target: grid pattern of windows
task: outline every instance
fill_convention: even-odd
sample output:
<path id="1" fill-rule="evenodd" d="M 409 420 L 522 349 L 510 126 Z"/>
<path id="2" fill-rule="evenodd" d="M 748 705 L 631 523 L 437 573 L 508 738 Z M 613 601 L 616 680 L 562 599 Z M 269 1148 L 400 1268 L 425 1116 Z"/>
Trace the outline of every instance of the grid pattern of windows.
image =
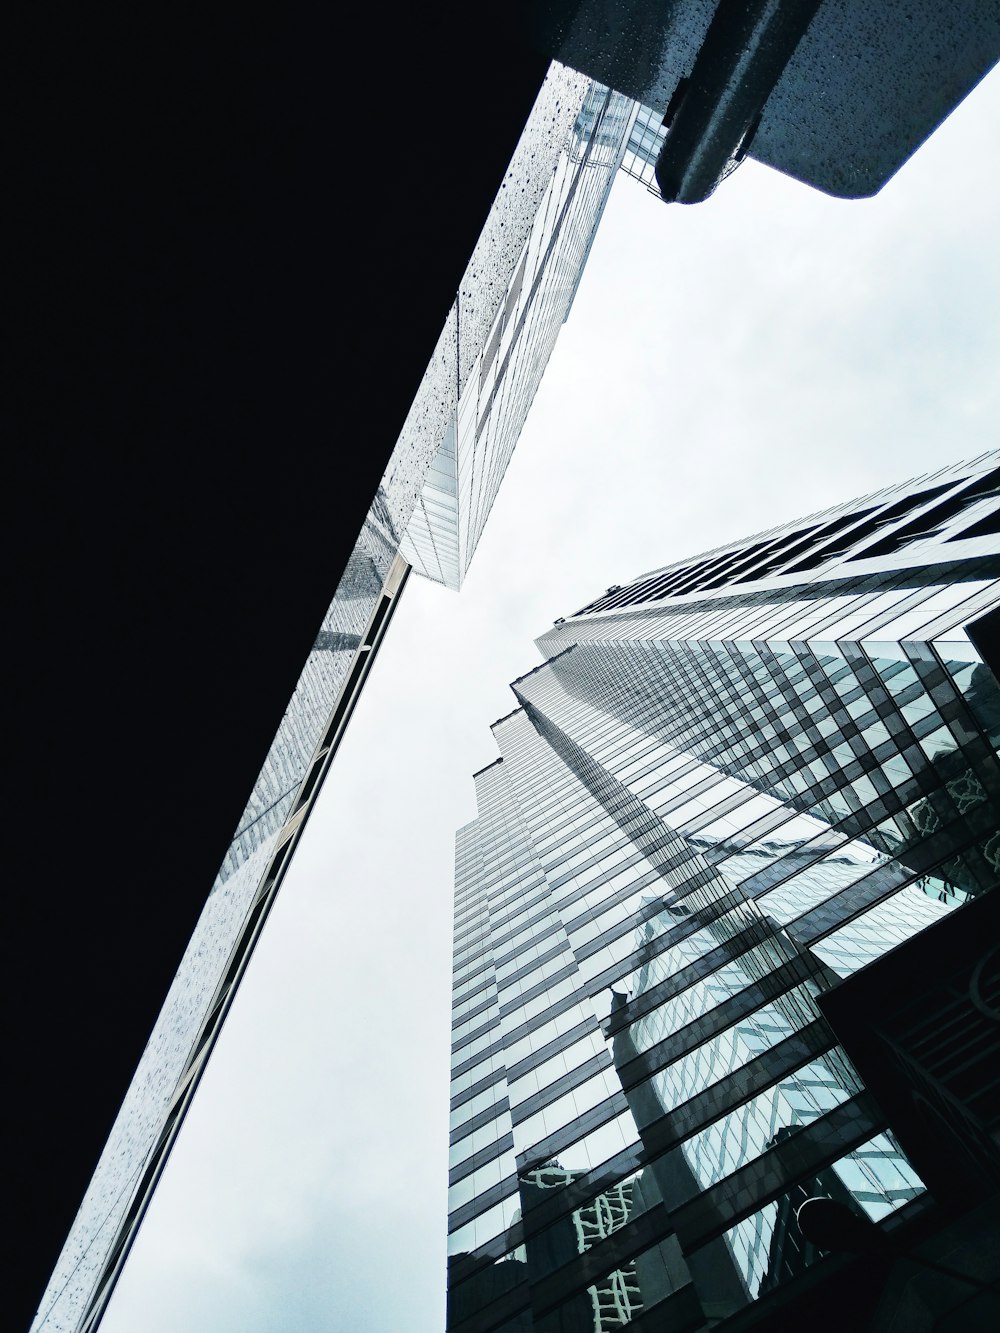
<path id="1" fill-rule="evenodd" d="M 456 333 L 458 362 L 473 353 L 468 371 L 459 374 L 458 397 L 401 546 L 415 570 L 454 589 L 460 587 L 561 327 L 566 320 L 638 108 L 637 103 L 596 83 L 590 85 L 573 129 L 555 163 L 529 233 L 483 342 L 469 349 L 464 344 L 476 338 L 478 330 L 467 333 L 459 295 Z"/>
<path id="2" fill-rule="evenodd" d="M 449 1330 L 599 1330 L 649 1319 L 658 1328 L 721 1321 L 821 1260 L 796 1230 L 793 1211 L 808 1194 L 828 1194 L 878 1221 L 917 1198 L 924 1189 L 815 1004 L 817 995 L 1000 882 L 1000 688 L 965 628 L 1000 607 L 996 538 L 960 549 L 950 524 L 965 511 L 954 504 L 919 566 L 883 550 L 878 571 L 761 587 L 748 580 L 725 596 L 621 613 L 614 606 L 559 625 L 539 642 L 551 658 L 512 685 L 519 707 L 493 726 L 502 758 L 476 775 L 479 816 L 458 835 L 449 1271 Z M 989 496 L 989 460 L 928 483 L 926 479 L 853 506 L 851 525 L 895 507 L 894 524 L 974 485 L 976 505 Z M 742 564 L 792 550 L 838 520 L 836 511 L 741 547 Z"/>
<path id="3" fill-rule="evenodd" d="M 143 1192 L 155 1184 L 156 1167 L 199 1069 L 204 1033 L 218 1018 L 217 998 L 274 882 L 274 868 L 283 864 L 333 719 L 357 686 L 371 647 L 369 637 L 398 581 L 403 537 L 421 515 L 450 514 L 449 506 L 468 506 L 460 547 L 448 548 L 439 522 L 435 529 L 443 566 L 467 565 L 573 291 L 617 163 L 612 140 L 626 136 L 634 102 L 601 89 L 598 143 L 581 140 L 580 108 L 597 96 L 593 82 L 575 71 L 552 64 L 466 271 L 356 544 L 282 719 L 40 1305 L 36 1327 L 58 1333 L 84 1326 L 107 1293 L 106 1282 L 143 1208 Z M 466 406 L 490 401 L 472 460 L 461 454 Z M 441 577 L 429 554 L 419 560 L 409 546 L 403 554 L 420 570 Z M 470 383 L 481 392 L 464 395 Z"/>

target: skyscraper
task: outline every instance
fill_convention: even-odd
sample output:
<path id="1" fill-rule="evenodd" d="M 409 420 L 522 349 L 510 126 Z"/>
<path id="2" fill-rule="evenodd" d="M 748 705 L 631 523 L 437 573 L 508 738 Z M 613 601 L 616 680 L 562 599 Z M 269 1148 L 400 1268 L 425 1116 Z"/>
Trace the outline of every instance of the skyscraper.
<path id="1" fill-rule="evenodd" d="M 95 1327 L 135 1233 L 328 766 L 411 569 L 458 589 L 475 548 L 561 325 L 565 320 L 636 115 L 636 103 L 572 71 L 552 65 L 473 254 L 395 449 L 195 929 L 43 1299 L 33 1327 L 50 1331 Z"/>
<path id="2" fill-rule="evenodd" d="M 502 756 L 475 775 L 479 817 L 457 834 L 449 1233 L 451 1333 L 504 1328 L 587 1330 L 640 1321 L 680 1330 L 724 1319 L 803 1277 L 819 1256 L 798 1231 L 794 1211 L 808 1194 L 826 1194 L 877 1221 L 905 1218 L 925 1205 L 927 1192 L 816 1005 L 817 996 L 1000 882 L 1000 699 L 991 629 L 1000 608 L 1000 459 L 988 455 L 616 585 L 538 639 L 547 661 L 513 683 L 517 708 L 492 726 Z M 608 1219 L 603 1229 L 581 1225 L 588 1212 Z"/>
<path id="3" fill-rule="evenodd" d="M 461 585 L 559 331 L 568 316 L 616 171 L 624 159 L 639 105 L 599 84 L 588 83 L 581 101 L 579 80 L 564 70 L 563 79 L 572 86 L 572 106 L 580 109 L 545 181 L 540 175 L 533 211 L 516 239 L 503 235 L 500 226 L 477 247 L 439 348 L 438 375 L 447 376 L 448 398 L 435 428 L 440 440 L 402 541 L 402 552 L 416 571 L 457 590 Z M 499 300 L 490 296 L 491 272 L 501 243 L 506 289 Z M 513 178 L 503 188 L 517 188 Z"/>

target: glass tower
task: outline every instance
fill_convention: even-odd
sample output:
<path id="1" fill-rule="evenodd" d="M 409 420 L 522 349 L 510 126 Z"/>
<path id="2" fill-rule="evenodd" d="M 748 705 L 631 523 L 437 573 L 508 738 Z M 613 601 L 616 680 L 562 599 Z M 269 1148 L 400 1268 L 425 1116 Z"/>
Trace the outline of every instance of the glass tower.
<path id="1" fill-rule="evenodd" d="M 529 232 L 516 256 L 504 297 L 486 319 L 464 289 L 456 303 L 457 375 L 453 402 L 446 417 L 442 441 L 428 472 L 402 544 L 403 554 L 417 572 L 455 589 L 460 587 L 562 324 L 567 319 L 616 171 L 623 161 L 639 107 L 629 99 L 598 84 L 590 84 L 566 142 L 541 193 Z M 471 315 L 478 315 L 478 324 L 467 327 Z M 469 270 L 477 273 L 475 255 Z"/>
<path id="2" fill-rule="evenodd" d="M 475 775 L 479 817 L 457 834 L 449 1223 L 449 1330 L 602 1330 L 626 1324 L 680 1330 L 718 1323 L 803 1273 L 820 1257 L 798 1232 L 794 1210 L 809 1195 L 829 1195 L 877 1221 L 919 1207 L 924 1188 L 815 1003 L 817 995 L 1000 882 L 1000 686 L 981 654 L 1000 607 L 1000 458 L 990 455 L 615 585 L 537 641 L 547 661 L 512 684 L 518 707 L 492 726 L 501 757 Z"/>

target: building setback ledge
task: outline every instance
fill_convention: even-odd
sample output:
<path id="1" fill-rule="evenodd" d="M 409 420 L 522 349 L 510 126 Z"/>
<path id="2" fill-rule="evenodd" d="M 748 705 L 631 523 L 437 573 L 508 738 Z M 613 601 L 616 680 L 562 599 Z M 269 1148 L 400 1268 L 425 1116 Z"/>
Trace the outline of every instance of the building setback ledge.
<path id="1" fill-rule="evenodd" d="M 575 650 L 577 646 L 575 643 L 568 646 L 531 670 L 514 680 L 511 684 L 512 688 L 543 669 L 559 658 Z"/>
<path id="2" fill-rule="evenodd" d="M 510 712 L 490 724 L 491 730 L 499 726 L 513 717 L 519 712 L 523 711 L 523 707 L 519 705 Z"/>

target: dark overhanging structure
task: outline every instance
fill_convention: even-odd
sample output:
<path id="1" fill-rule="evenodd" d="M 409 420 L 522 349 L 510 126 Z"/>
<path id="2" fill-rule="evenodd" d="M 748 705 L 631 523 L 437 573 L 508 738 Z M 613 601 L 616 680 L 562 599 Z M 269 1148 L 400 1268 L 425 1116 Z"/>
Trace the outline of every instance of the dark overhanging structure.
<path id="1" fill-rule="evenodd" d="M 944 10 L 932 3 L 889 0 L 874 6 L 844 0 L 759 0 L 716 4 L 709 0 L 614 5 L 603 0 L 583 0 L 578 4 L 543 5 L 537 27 L 560 60 L 664 112 L 670 125 L 656 172 L 662 194 L 669 201 L 700 202 L 747 156 L 834 196 L 851 199 L 876 194 L 1000 57 L 1000 14 L 995 4 L 962 0 Z"/>
<path id="2" fill-rule="evenodd" d="M 631 7 L 640 40 L 623 45 L 612 18 L 592 24 L 594 6 L 553 4 L 476 35 L 459 5 L 391 20 L 359 11 L 335 22 L 286 18 L 190 31 L 147 14 L 128 23 L 71 15 L 59 31 L 30 34 L 19 162 L 28 182 L 14 205 L 24 224 L 15 364 L 28 430 L 8 481 L 17 501 L 7 527 L 16 566 L 11 734 L 18 801 L 10 830 L 9 1066 L 18 1079 L 14 1198 L 17 1225 L 7 1290 L 12 1326 L 29 1321 L 147 1035 L 369 505 L 469 255 L 552 55 L 631 93 L 643 61 L 669 37 L 695 56 L 715 10 L 713 4 L 668 5 L 662 32 L 650 27 L 653 6 Z M 927 133 L 997 58 L 995 6 L 978 3 L 958 11 L 977 53 L 924 90 Z"/>

